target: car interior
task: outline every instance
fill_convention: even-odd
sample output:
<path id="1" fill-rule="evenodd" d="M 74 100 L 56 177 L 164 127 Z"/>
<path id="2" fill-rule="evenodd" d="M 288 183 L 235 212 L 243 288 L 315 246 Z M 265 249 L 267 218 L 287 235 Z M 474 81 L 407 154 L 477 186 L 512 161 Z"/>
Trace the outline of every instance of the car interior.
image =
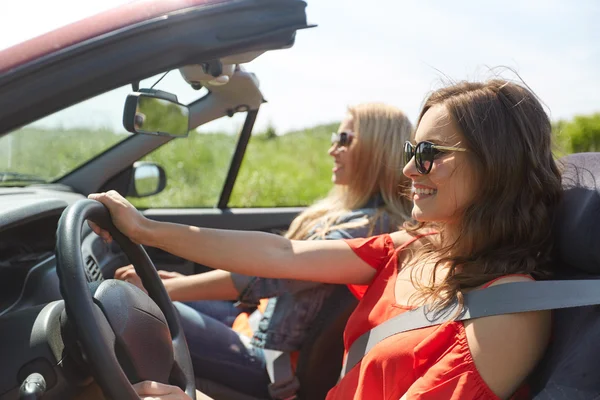
<path id="1" fill-rule="evenodd" d="M 0 345 L 5 359 L 12 360 L 10 364 L 2 363 L 3 372 L 0 376 L 0 399 L 16 398 L 20 383 L 32 374 L 38 373 L 44 376 L 48 393 L 75 394 L 74 386 L 90 384 L 84 361 L 65 343 L 76 334 L 67 332 L 65 302 L 69 310 L 68 291 L 65 287 L 65 271 L 61 274 L 59 265 L 76 266 L 74 272 L 81 265 L 86 284 L 94 293 L 103 282 L 109 282 L 119 266 L 147 262 L 148 255 L 156 269 L 164 269 L 187 274 L 203 272 L 208 268 L 147 247 L 140 256 L 123 251 L 123 241 L 106 244 L 84 223 L 78 228 L 71 225 L 62 235 L 81 233 L 78 237 L 63 239 L 62 243 L 69 242 L 70 261 L 60 261 L 66 252 L 61 250 L 61 224 L 68 209 L 87 202 L 81 193 L 113 189 L 135 195 L 137 171 L 146 168 L 163 169 L 158 165 L 137 162 L 148 150 L 174 139 L 174 135 L 139 134 L 132 137 L 65 176 L 59 183 L 30 185 L 23 188 L 5 188 L 0 221 L 0 238 L 2 270 L 0 309 Z M 323 398 L 339 377 L 343 350 L 342 333 L 347 319 L 358 302 L 346 287 L 340 286 L 331 296 L 318 317 L 300 354 L 296 375 L 301 384 L 299 398 L 313 399 Z M 248 229 L 276 232 L 284 230 L 299 210 L 294 208 L 255 210 L 217 209 L 196 210 L 174 209 L 150 209 L 143 211 L 148 217 L 161 220 L 221 228 Z M 189 105 L 189 126 L 193 128 L 220 117 L 231 108 L 257 110 L 264 101 L 255 76 L 236 63 L 226 85 L 210 86 L 210 95 Z M 214 397 L 244 399 L 242 395 L 214 382 L 196 378 L 195 383 L 198 389 Z M 209 80 L 205 72 L 189 66 L 180 70 L 183 79 L 189 83 Z M 164 188 L 167 177 L 162 172 L 149 193 L 155 193 Z M 90 308 L 81 312 L 82 324 L 95 324 Z M 140 372 L 130 366 L 128 377 L 153 376 L 154 372 Z M 245 124 L 239 142 L 250 134 L 252 124 Z M 83 295 L 80 291 L 70 296 L 77 299 L 75 308 L 85 303 L 80 299 Z M 245 61 L 246 55 L 225 60 L 231 62 Z M 85 330 L 104 332 L 101 327 L 91 325 Z M 100 370 L 116 370 L 114 365 L 105 364 Z M 35 332 L 36 341 L 26 340 L 29 332 Z M 235 153 L 229 171 L 235 170 L 236 158 Z M 157 343 L 142 342 L 146 346 L 157 347 Z M 112 306 L 110 302 L 103 306 L 104 312 Z M 138 366 L 154 363 L 138 361 Z M 119 296 L 134 296 L 127 291 Z M 111 320 L 111 325 L 122 323 Z M 135 256 L 143 260 L 136 263 Z"/>
<path id="2" fill-rule="evenodd" d="M 48 189 L 35 187 L 10 210 L 4 207 L 0 242 L 7 251 L 2 251 L 2 300 L 0 314 L 2 353 L 19 367 L 18 374 L 21 380 L 31 370 L 56 378 L 47 380 L 49 386 L 66 384 L 60 380 L 69 368 L 48 363 L 48 352 L 52 350 L 61 334 L 51 330 L 51 323 L 64 308 L 57 305 L 63 297 L 56 268 L 57 261 L 54 249 L 59 221 L 68 204 L 81 204 L 82 198 L 71 193 L 64 193 L 65 199 L 40 200 L 36 195 Z M 562 279 L 597 279 L 599 257 L 595 243 L 598 237 L 596 219 L 600 204 L 597 180 L 600 175 L 600 153 L 579 153 L 563 158 L 565 197 L 557 215 L 555 235 L 557 240 L 556 256 L 557 278 Z M 595 333 L 599 329 L 598 305 L 554 310 L 555 323 L 552 342 L 545 357 L 530 379 L 534 399 L 594 399 L 600 392 L 600 385 L 592 372 L 599 362 L 593 351 Z M 296 375 L 301 384 L 298 398 L 324 398 L 327 391 L 337 380 L 341 366 L 342 347 L 341 336 L 347 318 L 358 302 L 344 287 L 340 287 L 331 297 L 313 327 L 309 339 L 301 351 Z M 115 268 L 132 261 L 117 244 L 107 245 L 94 234 L 86 224 L 82 224 L 80 241 L 81 247 L 76 247 L 85 266 L 85 279 L 92 286 L 113 277 Z M 252 399 L 216 383 L 197 378 L 195 382 L 198 389 L 220 399 Z M 3 373 L 4 386 L 15 380 L 11 373 Z M 0 398 L 16 398 L 14 389 L 3 393 Z M 37 329 L 41 329 L 34 342 L 25 340 Z M 194 266 L 192 273 L 201 270 L 202 266 Z"/>
<path id="3" fill-rule="evenodd" d="M 52 164 L 38 176 L 10 171 L 1 172 L 0 215 L 0 399 L 35 398 L 53 399 L 76 398 L 137 398 L 130 383 L 149 378 L 180 385 L 195 399 L 195 384 L 186 344 L 171 304 L 156 274 L 156 268 L 189 274 L 205 271 L 205 267 L 150 249 L 132 248 L 125 238 L 108 246 L 91 231 L 84 219 L 105 218 L 86 198 L 89 193 L 113 189 L 133 198 L 144 198 L 168 188 L 169 178 L 160 164 L 139 160 L 173 140 L 187 140 L 153 125 L 152 112 L 142 116 L 145 107 L 162 108 L 177 125 L 184 119 L 186 133 L 220 118 L 245 116 L 225 168 L 217 199 L 211 207 L 176 207 L 144 209 L 149 218 L 207 226 L 281 232 L 303 207 L 233 209 L 227 204 L 259 109 L 265 101 L 256 76 L 241 66 L 268 51 L 292 47 L 297 29 L 307 28 L 304 2 L 293 0 L 277 1 L 254 1 L 218 2 L 218 6 L 187 8 L 166 18 L 157 18 L 94 38 L 29 62 L 0 75 L 0 129 L 3 145 L 18 146 L 20 137 L 27 137 L 30 123 L 62 113 L 68 118 L 78 113 L 77 105 L 111 93 L 125 93 L 113 105 L 122 112 L 113 121 L 117 124 L 126 116 L 123 126 L 131 132 L 123 132 L 112 145 L 93 148 L 88 159 L 74 152 L 70 167 L 52 173 Z M 141 298 L 112 279 L 117 268 L 131 262 L 151 272 L 144 283 L 155 288 L 149 291 L 154 302 Z M 197 94 L 183 106 L 172 92 L 152 89 L 162 74 L 178 75 Z M 24 392 L 28 384 L 44 382 L 33 386 L 38 395 Z M 36 157 L 41 161 L 53 154 L 44 149 Z M 154 342 L 143 340 L 139 328 L 154 338 Z M 133 110 L 126 101 L 131 97 L 138 99 Z M 85 142 L 83 134 L 70 138 Z M 137 318 L 138 324 L 127 324 Z"/>
<path id="4" fill-rule="evenodd" d="M 261 30 L 245 37 L 241 28 L 230 35 L 233 40 L 204 58 L 199 59 L 208 30 L 228 22 L 214 16 L 209 27 L 189 17 L 168 35 L 148 31 L 143 42 L 152 42 L 155 46 L 141 47 L 133 55 L 128 49 L 135 48 L 133 34 L 110 45 L 103 55 L 77 50 L 69 62 L 67 52 L 49 64 L 0 76 L 0 134 L 9 133 L 39 118 L 45 117 L 119 86 L 131 88 L 118 106 L 124 110 L 122 117 L 131 134 L 52 181 L 0 187 L 0 400 L 25 398 L 66 399 L 137 398 L 129 384 L 146 378 L 175 383 L 191 394 L 195 388 L 217 399 L 268 400 L 251 398 L 214 382 L 194 376 L 188 351 L 175 311 L 155 270 L 161 269 L 188 274 L 202 273 L 210 269 L 153 248 L 136 246 L 112 227 L 105 208 L 85 197 L 90 193 L 111 190 L 139 199 L 162 192 L 170 180 L 160 164 L 140 161 L 144 156 L 174 140 L 186 140 L 187 133 L 212 121 L 246 113 L 215 206 L 202 208 L 148 208 L 141 211 L 151 219 L 213 228 L 251 230 L 278 233 L 284 231 L 303 207 L 232 208 L 228 204 L 259 109 L 266 101 L 257 76 L 243 66 L 268 51 L 291 47 L 296 30 L 309 27 L 294 3 L 294 18 L 275 12 L 269 17 L 276 22 L 271 35 Z M 529 380 L 534 400 L 600 399 L 600 382 L 595 374 L 600 367 L 595 341 L 600 331 L 600 304 L 554 310 L 554 330 L 548 351 Z M 597 222 L 600 212 L 600 153 L 578 153 L 563 158 L 565 198 L 556 217 L 556 279 L 597 279 L 600 272 L 600 229 Z M 305 400 L 324 399 L 329 389 L 337 383 L 342 367 L 343 346 L 342 335 L 347 319 L 359 301 L 342 285 L 334 291 L 319 314 L 301 351 L 295 373 L 301 387 L 295 398 Z M 208 93 L 184 106 L 172 93 L 139 86 L 140 80 L 170 71 L 177 72 L 192 89 L 206 88 Z M 152 126 L 152 108 L 144 109 L 143 98 L 154 107 L 164 107 L 182 112 L 172 117 L 185 122 L 184 134 L 175 135 L 166 128 Z M 112 279 L 117 268 L 133 262 L 150 296 L 123 282 Z M 85 220 L 93 220 L 109 229 L 117 241 L 107 244 L 91 230 Z M 44 381 L 43 398 L 24 393 L 22 384 L 28 380 Z M 244 9 L 239 20 L 255 26 L 256 15 Z M 172 21 L 166 19 L 152 22 L 165 30 Z M 154 177 L 149 188 L 141 184 L 149 175 Z M 273 2 L 241 1 L 247 3 L 270 6 Z M 72 75 L 86 65 L 87 74 Z"/>

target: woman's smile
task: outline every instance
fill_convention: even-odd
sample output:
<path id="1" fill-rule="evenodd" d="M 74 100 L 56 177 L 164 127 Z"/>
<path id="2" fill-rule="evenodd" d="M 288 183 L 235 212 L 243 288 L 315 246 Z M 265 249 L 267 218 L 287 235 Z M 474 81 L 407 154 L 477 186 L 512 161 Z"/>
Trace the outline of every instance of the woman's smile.
<path id="1" fill-rule="evenodd" d="M 417 184 L 417 185 L 413 184 L 412 189 L 413 199 L 414 201 L 421 200 L 433 197 L 437 194 L 437 189 L 430 187 L 422 185 Z"/>

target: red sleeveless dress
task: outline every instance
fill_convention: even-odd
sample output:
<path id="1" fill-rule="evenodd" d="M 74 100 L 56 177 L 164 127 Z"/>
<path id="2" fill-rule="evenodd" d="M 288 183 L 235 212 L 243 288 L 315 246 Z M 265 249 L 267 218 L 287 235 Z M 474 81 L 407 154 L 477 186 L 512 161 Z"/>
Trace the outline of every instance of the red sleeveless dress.
<path id="1" fill-rule="evenodd" d="M 450 321 L 440 325 L 402 333 L 388 338 L 378 344 L 328 393 L 327 400 L 399 400 L 405 393 L 407 400 L 470 399 L 500 399 L 491 390 L 478 373 L 470 352 L 463 323 Z M 399 262 L 404 256 L 403 250 L 417 238 L 395 250 L 391 236 L 386 234 L 369 238 L 348 239 L 347 243 L 360 258 L 377 270 L 375 277 L 364 293 L 358 306 L 349 319 L 344 334 L 344 341 L 346 352 L 359 336 L 387 320 L 410 309 L 395 302 L 395 288 Z M 512 399 L 530 398 L 523 387 Z M 362 291 L 360 287 L 351 288 L 358 296 Z"/>

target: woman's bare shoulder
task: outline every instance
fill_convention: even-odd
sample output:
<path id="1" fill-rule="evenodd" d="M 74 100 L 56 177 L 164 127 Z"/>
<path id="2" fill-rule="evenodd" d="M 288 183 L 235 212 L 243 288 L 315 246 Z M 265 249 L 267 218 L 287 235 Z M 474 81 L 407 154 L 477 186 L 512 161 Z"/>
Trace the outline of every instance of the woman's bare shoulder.
<path id="1" fill-rule="evenodd" d="M 476 367 L 482 378 L 499 397 L 508 397 L 533 369 L 540 360 L 548 343 L 551 329 L 551 311 L 533 311 L 520 313 L 500 315 L 480 318 L 465 322 L 465 330 L 469 347 Z M 532 279 L 525 276 L 507 276 L 496 281 L 489 286 L 494 286 L 514 282 L 530 281 Z"/>

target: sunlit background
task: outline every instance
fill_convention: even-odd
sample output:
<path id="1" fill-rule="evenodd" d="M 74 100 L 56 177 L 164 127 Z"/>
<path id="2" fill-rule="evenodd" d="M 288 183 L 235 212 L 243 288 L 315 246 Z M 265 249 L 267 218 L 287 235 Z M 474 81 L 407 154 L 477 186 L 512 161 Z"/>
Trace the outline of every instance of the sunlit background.
<path id="1" fill-rule="evenodd" d="M 384 102 L 402 108 L 414 123 L 425 95 L 449 81 L 486 79 L 497 75 L 512 80 L 522 79 L 543 101 L 552 120 L 559 156 L 569 152 L 600 151 L 600 2 L 593 0 L 496 1 L 307 0 L 308 21 L 319 26 L 298 32 L 295 45 L 290 49 L 268 52 L 244 67 L 256 74 L 268 103 L 261 107 L 229 204 L 233 207 L 268 207 L 307 205 L 326 195 L 331 188 L 332 159 L 327 153 L 331 133 L 345 114 L 347 106 L 364 102 Z M 60 111 L 0 139 L 0 170 L 29 174 L 34 180 L 55 181 L 128 136 L 122 125 L 123 102 L 132 87 L 124 86 Z M 167 185 L 163 192 L 143 199 L 130 199 L 139 207 L 214 207 L 221 192 L 245 115 L 241 113 L 232 118 L 224 117 L 200 127 L 186 139 L 171 141 L 142 158 L 160 165 L 167 171 Z M 0 1 L 0 50 L 85 17 L 125 3 L 121 0 L 102 0 Z M 186 85 L 178 71 L 172 71 L 155 87 L 178 94 L 180 102 L 187 104 L 203 95 Z M 160 75 L 142 81 L 142 87 L 150 87 Z"/>
<path id="2" fill-rule="evenodd" d="M 309 22 L 317 24 L 317 28 L 299 31 L 294 48 L 269 53 L 248 64 L 247 68 L 257 74 L 268 103 L 260 111 L 256 128 L 262 129 L 271 123 L 279 133 L 323 123 L 340 120 L 349 104 L 370 101 L 387 102 L 403 108 L 414 122 L 426 93 L 442 84 L 442 79 L 481 79 L 492 75 L 490 67 L 507 66 L 517 71 L 521 77 L 545 102 L 553 119 L 567 118 L 600 110 L 600 2 L 592 0 L 567 1 L 543 0 L 462 1 L 340 0 L 307 0 Z M 86 16 L 126 3 L 122 0 L 60 0 L 38 1 L 2 1 L 0 7 L 0 50 Z M 177 72 L 168 76 L 178 85 L 185 85 Z M 221 128 L 237 130 L 230 123 L 219 121 Z M 506 71 L 503 76 L 515 79 L 515 74 Z"/>

